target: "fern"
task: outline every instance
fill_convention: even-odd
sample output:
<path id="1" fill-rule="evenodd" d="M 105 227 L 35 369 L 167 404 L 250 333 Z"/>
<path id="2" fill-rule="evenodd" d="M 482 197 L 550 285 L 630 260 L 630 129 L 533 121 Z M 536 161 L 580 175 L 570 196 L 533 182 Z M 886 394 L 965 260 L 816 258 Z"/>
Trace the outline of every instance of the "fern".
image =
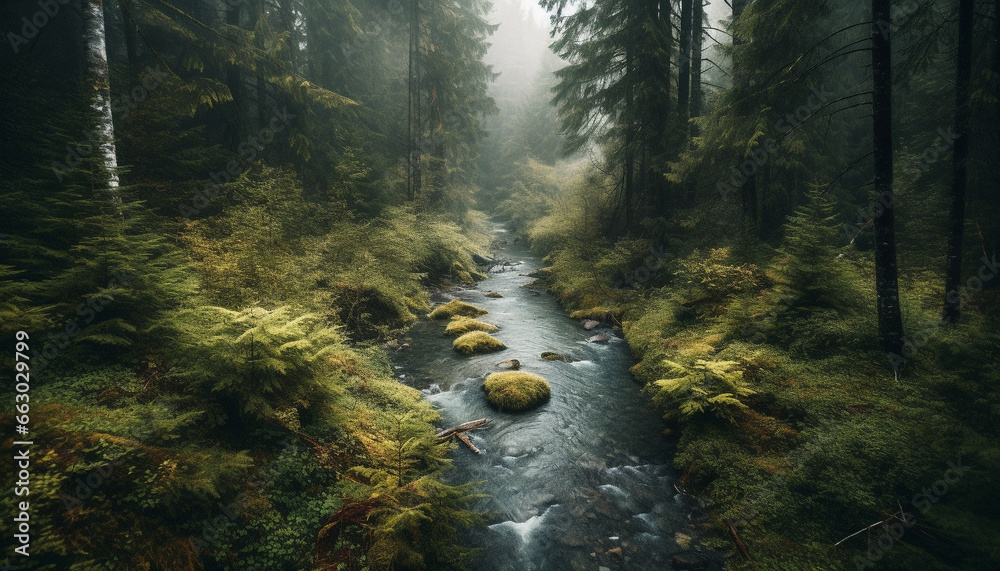
<path id="1" fill-rule="evenodd" d="M 693 368 L 688 368 L 675 362 L 664 360 L 663 365 L 672 377 L 655 381 L 653 397 L 655 403 L 666 409 L 665 418 L 669 420 L 689 420 L 697 416 L 710 412 L 717 417 L 732 423 L 736 422 L 735 414 L 748 407 L 738 398 L 749 396 L 756 393 L 743 381 L 743 371 L 736 369 L 738 363 L 733 361 L 697 360 Z"/>

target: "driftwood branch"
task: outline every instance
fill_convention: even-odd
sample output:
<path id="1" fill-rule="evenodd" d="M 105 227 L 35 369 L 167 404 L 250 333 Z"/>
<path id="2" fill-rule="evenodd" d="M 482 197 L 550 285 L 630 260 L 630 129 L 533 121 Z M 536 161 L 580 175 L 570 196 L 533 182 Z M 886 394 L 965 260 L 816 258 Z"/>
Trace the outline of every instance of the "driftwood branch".
<path id="1" fill-rule="evenodd" d="M 449 428 L 438 433 L 436 437 L 440 440 L 444 440 L 452 438 L 456 433 L 460 433 L 484 427 L 488 425 L 490 421 L 485 418 L 471 421 Z"/>
<path id="2" fill-rule="evenodd" d="M 476 454 L 482 453 L 471 441 L 465 433 L 469 431 L 484 427 L 488 425 L 490 421 L 485 418 L 464 423 L 438 432 L 437 439 L 442 442 L 456 438 Z"/>
<path id="3" fill-rule="evenodd" d="M 464 433 L 459 432 L 454 435 L 473 452 L 477 454 L 481 454 L 481 452 L 471 441 Z"/>

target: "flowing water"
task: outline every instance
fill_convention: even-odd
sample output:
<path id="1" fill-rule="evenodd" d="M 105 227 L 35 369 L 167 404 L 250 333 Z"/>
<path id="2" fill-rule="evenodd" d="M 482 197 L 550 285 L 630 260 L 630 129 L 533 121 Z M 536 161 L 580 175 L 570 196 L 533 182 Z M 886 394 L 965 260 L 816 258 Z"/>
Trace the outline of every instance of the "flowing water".
<path id="1" fill-rule="evenodd" d="M 422 391 L 440 411 L 445 427 L 484 417 L 491 419 L 491 426 L 468 434 L 483 454 L 477 455 L 462 446 L 453 453 L 455 468 L 448 476 L 457 481 L 484 481 L 481 491 L 489 496 L 474 507 L 494 514 L 492 525 L 472 533 L 469 542 L 482 549 L 472 568 L 485 571 L 500 570 L 622 569 L 647 570 L 672 569 L 671 556 L 687 550 L 680 545 L 696 534 L 688 519 L 692 501 L 675 490 L 676 472 L 669 466 L 672 450 L 662 435 L 663 421 L 627 371 L 632 364 L 625 341 L 606 328 L 590 332 L 570 318 L 550 294 L 525 286 L 534 280 L 526 275 L 543 264 L 519 244 L 509 244 L 499 256 L 516 264 L 495 271 L 475 289 L 456 289 L 440 295 L 436 302 L 457 298 L 490 310 L 482 319 L 502 328 L 494 335 L 509 347 L 505 351 L 472 357 L 455 354 L 441 324 L 422 319 L 408 333 L 409 348 L 397 353 L 396 366 L 400 380 Z M 553 391 L 549 402 L 536 410 L 519 414 L 500 413 L 488 407 L 481 386 L 486 375 L 507 358 L 520 360 L 523 370 L 547 378 Z M 546 350 L 570 357 L 573 362 L 545 361 L 539 357 Z M 590 343 L 586 339 L 602 332 L 611 338 L 607 343 Z M 494 299 L 484 295 L 495 290 L 505 297 Z"/>

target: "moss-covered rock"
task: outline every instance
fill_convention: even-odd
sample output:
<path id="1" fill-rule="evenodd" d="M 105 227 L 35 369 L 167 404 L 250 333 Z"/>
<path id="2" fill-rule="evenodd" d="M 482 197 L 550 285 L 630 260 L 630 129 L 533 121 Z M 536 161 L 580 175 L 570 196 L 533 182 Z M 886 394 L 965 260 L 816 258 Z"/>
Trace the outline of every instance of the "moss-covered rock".
<path id="1" fill-rule="evenodd" d="M 473 331 L 459 336 L 453 343 L 454 350 L 460 353 L 469 355 L 493 352 L 506 349 L 506 347 L 502 342 L 483 331 Z"/>
<path id="2" fill-rule="evenodd" d="M 486 292 L 485 297 L 490 298 L 503 298 L 504 296 L 499 292 L 493 291 L 491 291 L 487 293 Z"/>
<path id="3" fill-rule="evenodd" d="M 486 392 L 487 400 L 491 406 L 499 410 L 509 412 L 519 412 L 535 408 L 548 401 L 552 392 L 547 381 L 539 376 L 518 371 L 506 371 L 508 372 L 491 373 L 486 379 L 482 389 Z"/>
<path id="4" fill-rule="evenodd" d="M 454 317 L 477 317 L 488 313 L 488 311 L 479 307 L 467 303 L 460 300 L 454 300 L 436 308 L 428 314 L 428 317 L 435 319 L 450 319 Z"/>
<path id="5" fill-rule="evenodd" d="M 541 359 L 549 361 L 561 361 L 570 362 L 571 360 L 570 358 L 560 354 L 552 352 L 545 352 L 541 353 Z"/>
<path id="6" fill-rule="evenodd" d="M 596 306 L 588 309 L 584 309 L 571 312 L 570 317 L 573 319 L 590 320 L 607 323 L 618 323 L 622 320 L 624 313 L 624 309 L 617 307 L 610 307 Z"/>
<path id="7" fill-rule="evenodd" d="M 482 331 L 488 333 L 492 333 L 500 329 L 495 325 L 472 318 L 462 317 L 457 317 L 448 324 L 445 330 L 445 334 L 450 335 L 460 335 L 474 331 Z"/>

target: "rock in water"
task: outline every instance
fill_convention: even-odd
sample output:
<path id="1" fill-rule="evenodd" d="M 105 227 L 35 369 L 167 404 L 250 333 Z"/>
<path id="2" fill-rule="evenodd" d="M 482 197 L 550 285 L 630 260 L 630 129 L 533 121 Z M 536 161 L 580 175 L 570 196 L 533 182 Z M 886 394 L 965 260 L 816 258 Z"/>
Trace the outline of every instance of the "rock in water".
<path id="1" fill-rule="evenodd" d="M 595 335 L 587 339 L 588 342 L 593 343 L 606 343 L 611 339 L 607 335 L 599 334 L 600 335 Z"/>
<path id="2" fill-rule="evenodd" d="M 516 359 L 510 359 L 501 362 L 497 364 L 497 368 L 512 370 L 516 370 L 520 369 L 521 365 L 520 361 Z"/>
<path id="3" fill-rule="evenodd" d="M 488 374 L 483 387 L 489 404 L 496 409 L 507 412 L 520 412 L 535 408 L 549 400 L 551 392 L 549 384 L 542 378 L 528 373 L 510 371 Z"/>
<path id="4" fill-rule="evenodd" d="M 589 331 L 594 329 L 600 326 L 602 324 L 598 321 L 594 320 L 585 320 L 582 325 L 584 329 Z"/>

